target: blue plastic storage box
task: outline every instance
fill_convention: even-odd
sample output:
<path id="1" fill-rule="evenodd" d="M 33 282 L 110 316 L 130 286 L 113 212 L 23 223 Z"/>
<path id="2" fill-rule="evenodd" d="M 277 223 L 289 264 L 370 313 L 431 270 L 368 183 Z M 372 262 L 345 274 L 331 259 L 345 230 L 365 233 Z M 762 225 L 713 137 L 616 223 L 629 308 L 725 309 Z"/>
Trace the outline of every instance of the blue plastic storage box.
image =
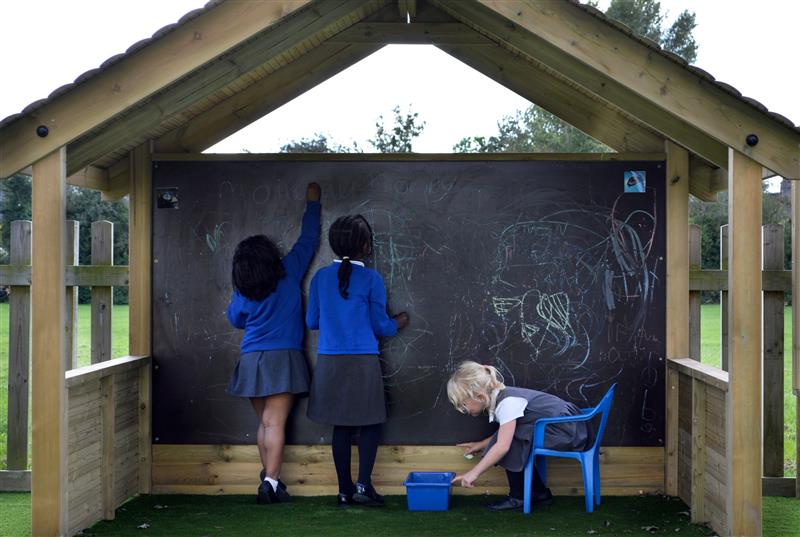
<path id="1" fill-rule="evenodd" d="M 448 511 L 451 482 L 456 474 L 452 472 L 410 472 L 404 482 L 407 492 L 408 511 Z"/>

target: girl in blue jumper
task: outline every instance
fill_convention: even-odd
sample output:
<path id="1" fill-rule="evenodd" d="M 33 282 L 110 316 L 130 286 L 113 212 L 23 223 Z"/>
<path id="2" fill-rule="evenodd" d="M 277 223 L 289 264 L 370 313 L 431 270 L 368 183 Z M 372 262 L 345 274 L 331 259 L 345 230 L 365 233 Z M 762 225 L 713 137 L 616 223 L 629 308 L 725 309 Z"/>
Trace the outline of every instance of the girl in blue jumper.
<path id="1" fill-rule="evenodd" d="M 228 388 L 230 394 L 248 398 L 260 420 L 256 436 L 263 469 L 257 496 L 258 504 L 288 502 L 290 497 L 280 477 L 285 439 L 285 425 L 295 397 L 307 395 L 309 387 L 309 370 L 303 351 L 304 332 L 301 293 L 301 283 L 319 243 L 320 229 L 320 186 L 310 182 L 306 195 L 306 207 L 300 237 L 287 255 L 282 258 L 276 244 L 264 235 L 251 236 L 238 243 L 233 257 L 232 272 L 233 293 L 227 313 L 230 324 L 244 331 L 240 358 L 232 374 Z"/>
<path id="2" fill-rule="evenodd" d="M 308 417 L 316 422 L 333 425 L 332 448 L 339 487 L 337 505 L 344 506 L 355 504 L 374 506 L 383 505 L 383 499 L 372 486 L 371 475 L 375 460 L 381 426 L 386 420 L 383 380 L 378 355 L 378 336 L 393 336 L 409 322 L 405 311 L 391 318 L 387 314 L 386 293 L 382 277 L 375 271 L 365 266 L 362 260 L 372 252 L 373 233 L 366 219 L 361 214 L 339 217 L 329 228 L 329 243 L 337 259 L 330 265 L 319 270 L 313 278 L 310 287 L 306 323 L 310 329 L 319 329 L 318 356 L 309 398 Z M 350 465 L 352 436 L 360 429 L 358 440 L 359 463 L 358 482 L 353 484 Z"/>

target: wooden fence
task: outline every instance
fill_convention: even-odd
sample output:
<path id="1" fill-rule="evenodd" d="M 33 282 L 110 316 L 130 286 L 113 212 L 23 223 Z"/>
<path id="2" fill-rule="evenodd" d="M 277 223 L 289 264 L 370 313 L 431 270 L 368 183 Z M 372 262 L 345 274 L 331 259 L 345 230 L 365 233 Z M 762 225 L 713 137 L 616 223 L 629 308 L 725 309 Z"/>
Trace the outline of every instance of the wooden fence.
<path id="1" fill-rule="evenodd" d="M 67 517 L 70 536 L 102 518 L 111 519 L 117 506 L 136 493 L 150 490 L 150 358 L 146 356 L 112 358 L 112 321 L 113 287 L 128 285 L 128 266 L 113 266 L 113 224 L 104 220 L 91 225 L 91 265 L 78 265 L 79 226 L 77 221 L 67 221 L 65 270 L 66 314 L 65 318 L 66 346 L 64 355 L 67 396 Z M 31 221 L 14 221 L 11 227 L 10 264 L 0 266 L 0 285 L 9 287 L 9 345 L 7 471 L 0 471 L 0 490 L 31 490 L 31 477 L 28 468 L 29 446 L 29 388 L 31 321 Z M 79 287 L 91 287 L 91 366 L 77 368 L 77 308 Z"/>
<path id="2" fill-rule="evenodd" d="M 778 224 L 762 225 L 763 353 L 763 490 L 765 495 L 795 496 L 795 479 L 784 477 L 784 319 L 785 296 L 792 291 L 791 270 L 784 270 L 784 227 Z M 721 330 L 721 367 L 725 372 L 728 368 L 728 319 L 727 315 L 728 289 L 727 258 L 728 226 L 722 226 L 720 233 L 720 270 L 701 270 L 701 231 L 699 226 L 691 225 L 689 232 L 690 285 L 690 358 L 699 361 L 701 356 L 700 344 L 701 332 L 700 311 L 701 291 L 720 292 Z"/>

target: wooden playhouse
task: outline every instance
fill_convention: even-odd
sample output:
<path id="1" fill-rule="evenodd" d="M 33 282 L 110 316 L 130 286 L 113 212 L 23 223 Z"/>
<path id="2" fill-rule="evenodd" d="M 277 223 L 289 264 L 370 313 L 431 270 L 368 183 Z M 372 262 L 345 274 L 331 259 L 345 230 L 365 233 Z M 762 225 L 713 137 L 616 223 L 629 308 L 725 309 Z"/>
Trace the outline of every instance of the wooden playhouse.
<path id="1" fill-rule="evenodd" d="M 761 490 L 795 488 L 794 480 L 762 475 L 762 290 L 774 292 L 799 281 L 798 271 L 761 270 L 761 180 L 772 175 L 800 179 L 800 131 L 792 123 L 589 7 L 572 2 L 479 0 L 277 0 L 257 2 L 213 1 L 23 110 L 0 122 L 0 178 L 20 172 L 32 174 L 33 226 L 18 225 L 14 234 L 18 250 L 2 277 L 12 288 L 12 316 L 16 315 L 10 374 L 9 471 L 0 473 L 3 488 L 31 486 L 34 535 L 71 535 L 102 518 L 113 518 L 115 508 L 131 495 L 151 493 L 249 493 L 259 465 L 255 447 L 238 437 L 214 436 L 209 442 L 171 440 L 158 434 L 190 417 L 164 422 L 170 408 L 159 408 L 159 376 L 169 369 L 169 355 L 160 336 L 169 322 L 159 317 L 170 300 L 163 292 L 165 239 L 159 196 L 182 176 L 180 199 L 191 192 L 192 175 L 159 175 L 183 162 L 200 174 L 224 161 L 230 166 L 250 165 L 241 183 L 246 186 L 254 167 L 324 170 L 332 185 L 342 169 L 382 170 L 396 179 L 407 169 L 462 177 L 481 167 L 513 175 L 528 165 L 584 170 L 630 163 L 656 168 L 663 210 L 661 299 L 651 303 L 662 319 L 660 365 L 649 367 L 646 381 L 661 387 L 657 412 L 648 415 L 650 442 L 629 441 L 603 448 L 603 494 L 666 493 L 689 503 L 693 522 L 708 522 L 721 535 L 761 535 Z M 202 151 L 382 47 L 390 43 L 434 45 L 618 151 L 602 155 L 204 156 Z M 100 190 L 108 200 L 130 195 L 129 267 L 112 267 L 102 253 L 109 231 L 98 224 L 97 253 L 90 267 L 76 266 L 73 227 L 65 222 L 65 188 L 68 183 Z M 729 191 L 728 269 L 702 279 L 689 248 L 688 195 L 708 200 L 725 188 Z M 456 448 L 407 439 L 381 448 L 375 474 L 379 489 L 400 494 L 402 475 L 410 469 L 466 468 Z M 287 447 L 284 477 L 296 495 L 334 493 L 335 477 L 325 442 L 304 441 Z M 727 372 L 699 363 L 699 289 L 727 290 Z M 73 370 L 75 286 L 93 286 L 93 366 Z M 130 287 L 130 357 L 110 359 L 110 287 Z M 581 494 L 580 474 L 574 467 L 554 465 L 551 480 L 558 494 Z M 27 473 L 27 373 L 30 355 L 32 395 L 32 473 Z M 265 191 L 263 201 L 292 199 L 298 171 L 284 172 L 285 190 Z M 794 343 L 793 390 L 800 396 L 800 351 Z M 503 477 L 497 472 L 477 492 L 503 490 Z M 349 191 L 326 189 L 338 202 L 364 189 L 357 184 Z M 212 234 L 204 239 L 212 251 L 220 237 Z M 800 190 L 793 188 L 793 215 L 797 212 Z M 793 217 L 793 259 L 797 254 L 796 221 Z M 365 182 L 380 191 L 386 184 Z"/>

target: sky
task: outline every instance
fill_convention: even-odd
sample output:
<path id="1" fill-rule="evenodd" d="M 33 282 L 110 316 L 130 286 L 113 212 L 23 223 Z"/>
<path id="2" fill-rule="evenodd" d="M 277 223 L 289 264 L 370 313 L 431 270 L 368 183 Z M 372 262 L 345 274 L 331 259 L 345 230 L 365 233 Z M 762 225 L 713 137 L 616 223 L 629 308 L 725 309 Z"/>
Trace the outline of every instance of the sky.
<path id="1" fill-rule="evenodd" d="M 427 127 L 413 145 L 416 152 L 451 152 L 452 146 L 465 136 L 496 134 L 498 120 L 528 106 L 529 102 L 435 48 L 409 45 L 386 47 L 209 149 L 213 152 L 275 152 L 287 142 L 320 133 L 345 146 L 355 142 L 367 151 L 379 115 L 391 119 L 393 106 L 417 112 Z M 17 112 L 66 83 L 170 23 L 176 22 L 186 12 L 204 6 L 204 0 L 29 0 L 22 2 L 4 0 L 0 2 L 0 70 L 7 75 L 0 85 L 0 119 Z M 742 0 L 660 0 L 669 21 L 687 8 L 696 12 L 698 25 L 694 34 L 700 48 L 695 65 L 800 125 L 800 69 L 795 67 L 800 61 L 796 24 L 800 17 L 800 3 L 793 0 L 762 0 L 756 3 Z"/>

